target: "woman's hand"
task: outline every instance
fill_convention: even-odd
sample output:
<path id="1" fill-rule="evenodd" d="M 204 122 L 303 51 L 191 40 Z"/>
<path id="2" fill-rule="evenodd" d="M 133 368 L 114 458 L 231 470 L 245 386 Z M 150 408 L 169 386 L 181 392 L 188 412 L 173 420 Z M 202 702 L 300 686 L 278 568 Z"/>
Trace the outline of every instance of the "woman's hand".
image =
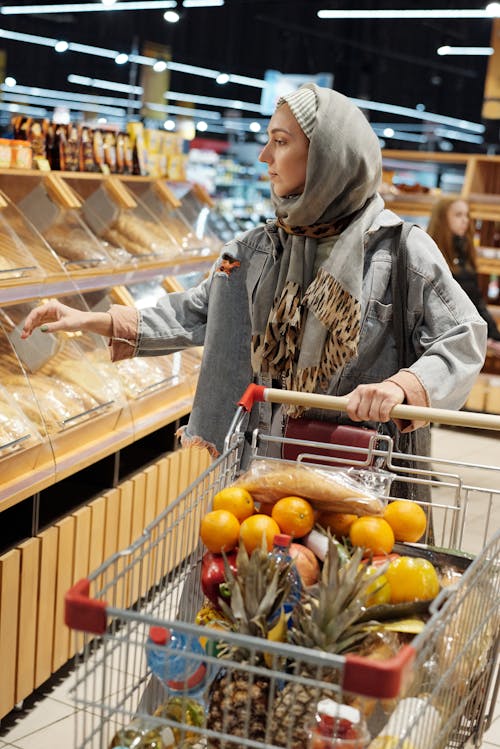
<path id="1" fill-rule="evenodd" d="M 83 330 L 93 332 L 105 336 L 112 337 L 112 321 L 110 313 L 96 313 L 78 310 L 63 304 L 57 300 L 52 300 L 30 311 L 25 321 L 21 335 L 23 339 L 28 338 L 36 328 L 40 327 L 43 332 L 65 331 L 70 332 Z"/>
<path id="2" fill-rule="evenodd" d="M 386 422 L 390 420 L 390 413 L 393 407 L 403 403 L 405 399 L 405 393 L 399 385 L 391 381 L 387 380 L 382 382 L 357 386 L 348 396 L 347 414 L 352 421 L 371 421 Z"/>

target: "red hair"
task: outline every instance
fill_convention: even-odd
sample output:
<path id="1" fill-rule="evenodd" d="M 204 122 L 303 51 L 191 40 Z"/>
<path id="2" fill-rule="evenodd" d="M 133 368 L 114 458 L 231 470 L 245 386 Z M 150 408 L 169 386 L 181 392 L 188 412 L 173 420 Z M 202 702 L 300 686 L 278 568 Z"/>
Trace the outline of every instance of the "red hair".
<path id="1" fill-rule="evenodd" d="M 448 219 L 448 213 L 450 206 L 457 202 L 468 202 L 459 197 L 447 197 L 441 199 L 433 206 L 427 232 L 434 240 L 438 246 L 446 260 L 452 272 L 457 269 L 453 262 L 456 255 L 453 239 L 453 234 L 449 226 Z M 469 220 L 469 225 L 464 237 L 464 247 L 468 261 L 469 261 L 474 269 L 476 269 L 473 222 Z"/>

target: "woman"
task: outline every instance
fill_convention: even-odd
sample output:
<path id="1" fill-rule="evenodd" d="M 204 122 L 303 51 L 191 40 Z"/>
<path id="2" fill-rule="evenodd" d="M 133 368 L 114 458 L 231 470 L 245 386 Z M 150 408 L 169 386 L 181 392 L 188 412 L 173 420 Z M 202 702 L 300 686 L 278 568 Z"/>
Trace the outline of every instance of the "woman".
<path id="1" fill-rule="evenodd" d="M 402 403 L 450 408 L 461 408 L 484 360 L 487 327 L 449 271 L 437 247 L 424 231 L 414 227 L 409 234 L 408 299 L 409 331 L 416 361 L 400 371 L 391 318 L 391 250 L 402 221 L 386 209 L 376 191 L 381 179 L 381 155 L 378 140 L 362 112 L 340 93 L 308 84 L 279 100 L 268 129 L 268 141 L 259 158 L 267 164 L 276 218 L 228 243 L 207 279 L 195 288 L 167 295 L 153 308 L 139 311 L 114 304 L 108 313 L 81 313 L 53 300 L 31 312 L 24 323 L 24 338 L 40 325 L 46 331 L 87 329 L 110 338 L 112 358 L 160 355 L 190 346 L 204 345 L 203 360 L 191 416 L 182 437 L 183 444 L 206 445 L 214 456 L 221 451 L 236 404 L 249 382 L 331 394 L 349 394 L 348 417 L 355 422 L 389 422 L 391 408 Z M 249 424 L 274 433 L 282 432 L 281 410 L 262 403 Z M 412 431 L 423 424 L 397 422 L 402 431 Z"/>
<path id="2" fill-rule="evenodd" d="M 488 310 L 478 284 L 474 242 L 474 229 L 469 216 L 469 209 L 467 201 L 450 197 L 439 201 L 434 205 L 427 231 L 441 250 L 455 278 L 474 304 L 482 318 L 486 321 L 488 329 L 488 347 L 491 352 L 500 356 L 500 332 L 493 317 Z"/>

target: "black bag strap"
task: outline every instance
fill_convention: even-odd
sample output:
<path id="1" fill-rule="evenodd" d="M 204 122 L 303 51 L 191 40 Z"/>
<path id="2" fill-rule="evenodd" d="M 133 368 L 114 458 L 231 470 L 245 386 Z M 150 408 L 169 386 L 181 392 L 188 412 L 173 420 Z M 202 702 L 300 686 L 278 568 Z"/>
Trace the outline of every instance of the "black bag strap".
<path id="1" fill-rule="evenodd" d="M 408 323 L 407 307 L 408 293 L 408 279 L 407 272 L 408 248 L 407 244 L 408 236 L 415 224 L 408 222 L 404 222 L 398 228 L 392 247 L 392 261 L 391 284 L 394 334 L 398 353 L 398 363 L 399 369 L 410 366 L 415 360 L 415 353 L 411 341 Z"/>

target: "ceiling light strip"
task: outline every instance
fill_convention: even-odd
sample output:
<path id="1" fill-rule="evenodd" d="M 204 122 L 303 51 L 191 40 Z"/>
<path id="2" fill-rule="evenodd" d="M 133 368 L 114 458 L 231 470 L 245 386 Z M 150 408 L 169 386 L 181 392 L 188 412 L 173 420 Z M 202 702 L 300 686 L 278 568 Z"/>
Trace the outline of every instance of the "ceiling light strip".
<path id="1" fill-rule="evenodd" d="M 116 105 L 126 107 L 140 108 L 141 103 L 137 101 L 122 98 L 99 96 L 75 93 L 64 91 L 18 85 L 11 87 L 1 84 L 0 90 L 7 92 L 12 92 L 19 95 L 38 96 L 44 96 L 48 98 L 58 99 L 70 97 L 77 102 L 87 102 L 114 106 Z"/>
<path id="2" fill-rule="evenodd" d="M 39 96 L 35 95 L 19 94 L 4 92 L 2 96 L 3 100 L 23 104 L 27 101 L 31 101 L 35 104 L 39 104 L 51 107 L 57 106 L 66 108 L 73 111 L 87 111 L 96 113 L 98 109 L 98 113 L 113 115 L 117 117 L 124 117 L 128 114 L 125 109 L 103 106 L 91 103 L 77 102 L 70 100 L 58 99 L 54 100 L 48 97 Z"/>
<path id="3" fill-rule="evenodd" d="M 182 6 L 186 8 L 207 7 L 219 7 L 224 5 L 224 0 L 183 0 Z"/>
<path id="4" fill-rule="evenodd" d="M 476 133 L 483 133 L 485 129 L 484 125 L 460 119 L 442 115 L 435 114 L 424 110 L 418 110 L 405 107 L 350 97 L 350 100 L 362 109 L 374 110 L 407 117 L 424 121 L 434 122 L 440 124 L 452 126 L 470 130 Z"/>
<path id="5" fill-rule="evenodd" d="M 471 19 L 489 19 L 500 16 L 500 10 L 464 9 L 449 9 L 445 10 L 429 9 L 395 10 L 336 10 L 322 9 L 317 12 L 318 17 L 322 19 L 347 20 L 358 20 L 362 19 L 371 20 L 379 20 L 398 19 L 402 20 L 421 19 L 451 19 L 464 18 Z"/>
<path id="6" fill-rule="evenodd" d="M 481 47 L 453 46 L 445 45 L 437 49 L 437 54 L 441 56 L 451 55 L 460 56 L 458 55 L 481 56 L 491 56 L 494 52 L 494 48 L 490 47 Z"/>
<path id="7" fill-rule="evenodd" d="M 66 80 L 70 83 L 83 86 L 101 88 L 116 91 L 123 93 L 129 93 L 140 96 L 143 94 L 143 88 L 140 86 L 135 86 L 128 84 L 124 84 L 107 80 L 91 78 L 74 74 L 69 74 Z"/>
<path id="8" fill-rule="evenodd" d="M 44 14 L 71 13 L 94 12 L 105 12 L 128 11 L 162 9 L 176 8 L 177 4 L 176 0 L 133 0 L 129 2 L 117 2 L 111 5 L 105 5 L 101 3 L 79 3 L 27 5 L 22 5 L 8 6 L 2 5 L 0 9 L 0 14 L 5 15 Z"/>

